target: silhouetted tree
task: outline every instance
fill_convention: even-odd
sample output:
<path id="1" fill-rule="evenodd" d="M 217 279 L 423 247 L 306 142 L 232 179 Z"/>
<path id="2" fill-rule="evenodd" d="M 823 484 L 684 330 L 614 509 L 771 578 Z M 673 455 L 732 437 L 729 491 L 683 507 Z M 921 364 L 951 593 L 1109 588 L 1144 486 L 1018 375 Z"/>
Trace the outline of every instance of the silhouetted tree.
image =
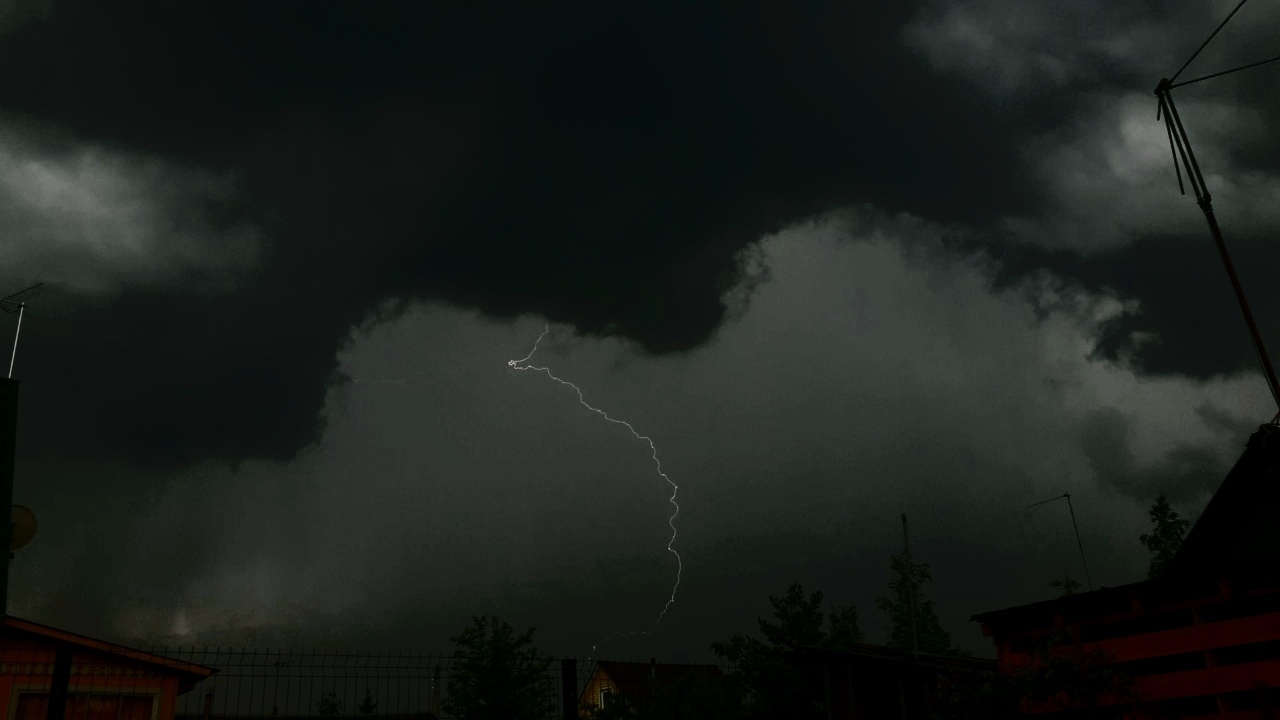
<path id="1" fill-rule="evenodd" d="M 371 693 L 368 687 L 366 687 L 364 699 L 358 707 L 358 711 L 363 715 L 371 715 L 375 712 L 377 705 L 376 701 L 374 701 Z"/>
<path id="2" fill-rule="evenodd" d="M 319 701 L 317 711 L 320 716 L 325 717 L 331 717 L 341 715 L 344 708 L 344 702 L 332 688 L 323 692 Z"/>
<path id="3" fill-rule="evenodd" d="M 797 582 L 792 585 L 782 599 L 770 596 L 769 600 L 774 609 L 774 615 L 778 622 L 774 623 L 763 619 L 758 619 L 759 628 L 769 642 L 775 647 L 781 647 L 794 645 L 817 646 L 825 636 L 822 629 L 823 615 L 821 608 L 823 595 L 820 591 L 816 591 L 806 599 L 802 586 Z"/>
<path id="4" fill-rule="evenodd" d="M 1161 494 L 1147 511 L 1154 527 L 1151 534 L 1140 535 L 1140 541 L 1154 556 L 1151 560 L 1148 573 L 1149 578 L 1154 579 L 1162 574 L 1182 544 L 1186 532 L 1190 524 L 1189 520 L 1181 519 L 1171 507 L 1165 495 Z"/>
<path id="5" fill-rule="evenodd" d="M 889 596 L 876 598 L 876 606 L 888 615 L 891 623 L 889 642 L 890 647 L 942 655 L 966 656 L 971 654 L 953 646 L 950 635 L 946 632 L 937 616 L 934 602 L 926 597 L 923 590 L 924 584 L 931 581 L 930 565 L 909 560 L 905 555 L 891 555 L 891 576 L 888 588 Z M 915 610 L 915 635 L 918 641 L 918 648 L 913 647 L 912 602 L 913 594 Z"/>
<path id="6" fill-rule="evenodd" d="M 829 632 L 823 643 L 826 647 L 845 647 L 864 642 L 864 634 L 859 626 L 858 614 L 856 608 L 852 603 L 847 605 L 834 605 L 829 616 Z"/>
<path id="7" fill-rule="evenodd" d="M 1072 595 L 1081 587 L 1080 583 L 1070 578 L 1068 571 L 1064 567 L 1064 575 L 1062 579 L 1056 579 L 1052 580 L 1048 583 L 1050 587 L 1062 589 L 1060 597 L 1064 597 Z"/>
<path id="8" fill-rule="evenodd" d="M 796 719 L 825 717 L 825 711 L 819 698 L 823 697 L 821 681 L 813 672 L 795 661 L 795 646 L 835 646 L 861 641 L 862 633 L 857 623 L 857 612 L 853 605 L 833 607 L 829 632 L 823 631 L 822 592 L 807 595 L 798 581 L 790 587 L 782 598 L 770 596 L 775 622 L 760 618 L 758 624 L 765 641 L 737 633 L 727 641 L 712 643 L 711 650 L 738 667 L 733 679 L 744 702 L 743 717 L 754 718 L 788 717 Z"/>
<path id="9" fill-rule="evenodd" d="M 444 708 L 446 712 L 466 720 L 542 720 L 555 709 L 548 683 L 548 673 L 552 660 L 532 647 L 533 628 L 517 636 L 509 624 L 498 619 L 482 616 L 473 618 L 473 625 L 451 640 L 459 647 L 454 651 Z"/>

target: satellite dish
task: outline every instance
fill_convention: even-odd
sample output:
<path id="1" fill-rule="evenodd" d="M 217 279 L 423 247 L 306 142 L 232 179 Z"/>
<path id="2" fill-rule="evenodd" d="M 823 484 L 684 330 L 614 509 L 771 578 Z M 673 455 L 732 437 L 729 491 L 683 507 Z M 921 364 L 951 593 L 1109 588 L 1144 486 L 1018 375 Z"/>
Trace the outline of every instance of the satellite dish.
<path id="1" fill-rule="evenodd" d="M 37 526 L 36 517 L 30 509 L 20 505 L 12 505 L 11 520 L 11 552 L 21 548 L 28 544 L 34 536 Z"/>

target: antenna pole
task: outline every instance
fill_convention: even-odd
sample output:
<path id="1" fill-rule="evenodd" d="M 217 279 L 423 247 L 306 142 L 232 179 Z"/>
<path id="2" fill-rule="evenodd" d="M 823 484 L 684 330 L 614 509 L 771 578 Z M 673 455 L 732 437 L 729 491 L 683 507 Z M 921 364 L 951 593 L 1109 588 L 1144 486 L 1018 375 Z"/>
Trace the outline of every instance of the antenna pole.
<path id="1" fill-rule="evenodd" d="M 12 548 L 13 531 L 12 520 L 12 500 L 13 492 L 19 382 L 8 378 L 0 380 L 0 512 L 6 507 L 10 507 L 9 512 L 5 512 L 3 524 L 8 528 L 9 532 L 5 534 L 4 545 L 7 552 Z M 7 599 L 9 580 L 9 562 L 0 576 L 0 617 L 7 615 Z"/>
<path id="2" fill-rule="evenodd" d="M 1246 323 L 1269 389 L 1278 408 L 1280 408 L 1280 383 L 1246 298 L 1229 253 L 1212 207 L 1212 199 L 1192 150 L 1190 143 L 1171 95 L 1171 82 L 1167 79 L 1162 79 L 1155 90 L 1160 106 L 1158 115 L 1163 114 L 1171 144 L 1175 150 L 1175 170 L 1180 159 L 1208 225 L 1226 270 Z"/>
<path id="3" fill-rule="evenodd" d="M 8 378 L 12 378 L 14 363 L 16 360 L 16 353 L 22 320 L 25 307 L 25 303 L 19 304 L 19 315 L 15 334 L 14 343 L 11 355 L 11 362 L 8 374 Z"/>
<path id="4" fill-rule="evenodd" d="M 912 648 L 914 653 L 919 653 L 915 598 L 914 594 L 915 568 L 910 556 L 907 517 L 903 512 L 901 516 L 903 529 L 904 547 L 904 554 L 908 573 L 907 582 L 912 632 Z"/>
<path id="5" fill-rule="evenodd" d="M 1079 550 L 1087 581 L 1090 591 L 1093 590 L 1085 557 L 1078 528 L 1074 514 L 1069 492 L 1065 492 L 1063 497 L 1067 499 L 1069 509 L 1074 528 Z"/>
<path id="6" fill-rule="evenodd" d="M 1071 502 L 1069 492 L 1064 492 L 1064 494 L 1056 497 L 1027 506 L 1029 508 L 1038 506 L 1055 500 L 1064 498 L 1067 500 L 1070 513 L 1085 574 L 1088 587 L 1092 592 L 1093 589 L 1090 577 L 1078 527 Z"/>

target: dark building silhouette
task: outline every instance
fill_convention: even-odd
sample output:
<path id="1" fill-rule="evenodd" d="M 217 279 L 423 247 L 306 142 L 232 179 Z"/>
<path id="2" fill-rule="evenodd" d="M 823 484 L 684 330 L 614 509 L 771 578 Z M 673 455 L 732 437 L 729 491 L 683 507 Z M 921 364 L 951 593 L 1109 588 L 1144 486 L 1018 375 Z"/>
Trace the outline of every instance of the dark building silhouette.
<path id="1" fill-rule="evenodd" d="M 928 720 L 939 690 L 946 681 L 973 682 L 997 673 L 996 663 L 991 660 L 918 653 L 881 646 L 855 644 L 839 648 L 798 648 L 798 661 L 813 670 L 819 676 L 823 696 L 815 698 L 827 708 L 829 720 Z"/>

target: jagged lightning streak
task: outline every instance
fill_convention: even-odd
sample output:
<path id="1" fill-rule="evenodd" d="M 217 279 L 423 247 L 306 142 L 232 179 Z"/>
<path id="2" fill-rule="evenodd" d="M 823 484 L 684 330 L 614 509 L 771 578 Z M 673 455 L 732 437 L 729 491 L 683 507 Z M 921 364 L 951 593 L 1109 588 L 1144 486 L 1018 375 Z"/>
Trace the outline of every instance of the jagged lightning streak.
<path id="1" fill-rule="evenodd" d="M 549 323 L 542 334 L 538 337 L 532 350 L 526 357 L 518 360 L 510 360 L 507 364 L 513 369 L 522 371 L 531 370 L 543 372 L 551 379 L 574 390 L 583 406 L 605 418 L 609 422 L 625 426 L 635 437 L 648 443 L 658 474 L 672 487 L 673 492 L 668 501 L 676 508 L 667 522 L 673 533 L 666 549 L 677 558 L 677 577 L 669 598 L 654 624 L 651 630 L 615 634 L 592 647 L 593 654 L 596 648 L 619 636 L 639 634 L 650 634 L 655 630 L 674 600 L 680 582 L 682 571 L 682 561 L 680 555 L 673 547 L 677 534 L 674 521 L 679 512 L 679 506 L 675 499 L 679 488 L 663 471 L 652 439 L 637 432 L 633 426 L 627 422 L 610 417 L 606 412 L 587 403 L 580 388 L 574 384 L 556 376 L 546 367 L 539 367 L 526 364 L 536 352 L 542 339 L 549 333 Z"/>

